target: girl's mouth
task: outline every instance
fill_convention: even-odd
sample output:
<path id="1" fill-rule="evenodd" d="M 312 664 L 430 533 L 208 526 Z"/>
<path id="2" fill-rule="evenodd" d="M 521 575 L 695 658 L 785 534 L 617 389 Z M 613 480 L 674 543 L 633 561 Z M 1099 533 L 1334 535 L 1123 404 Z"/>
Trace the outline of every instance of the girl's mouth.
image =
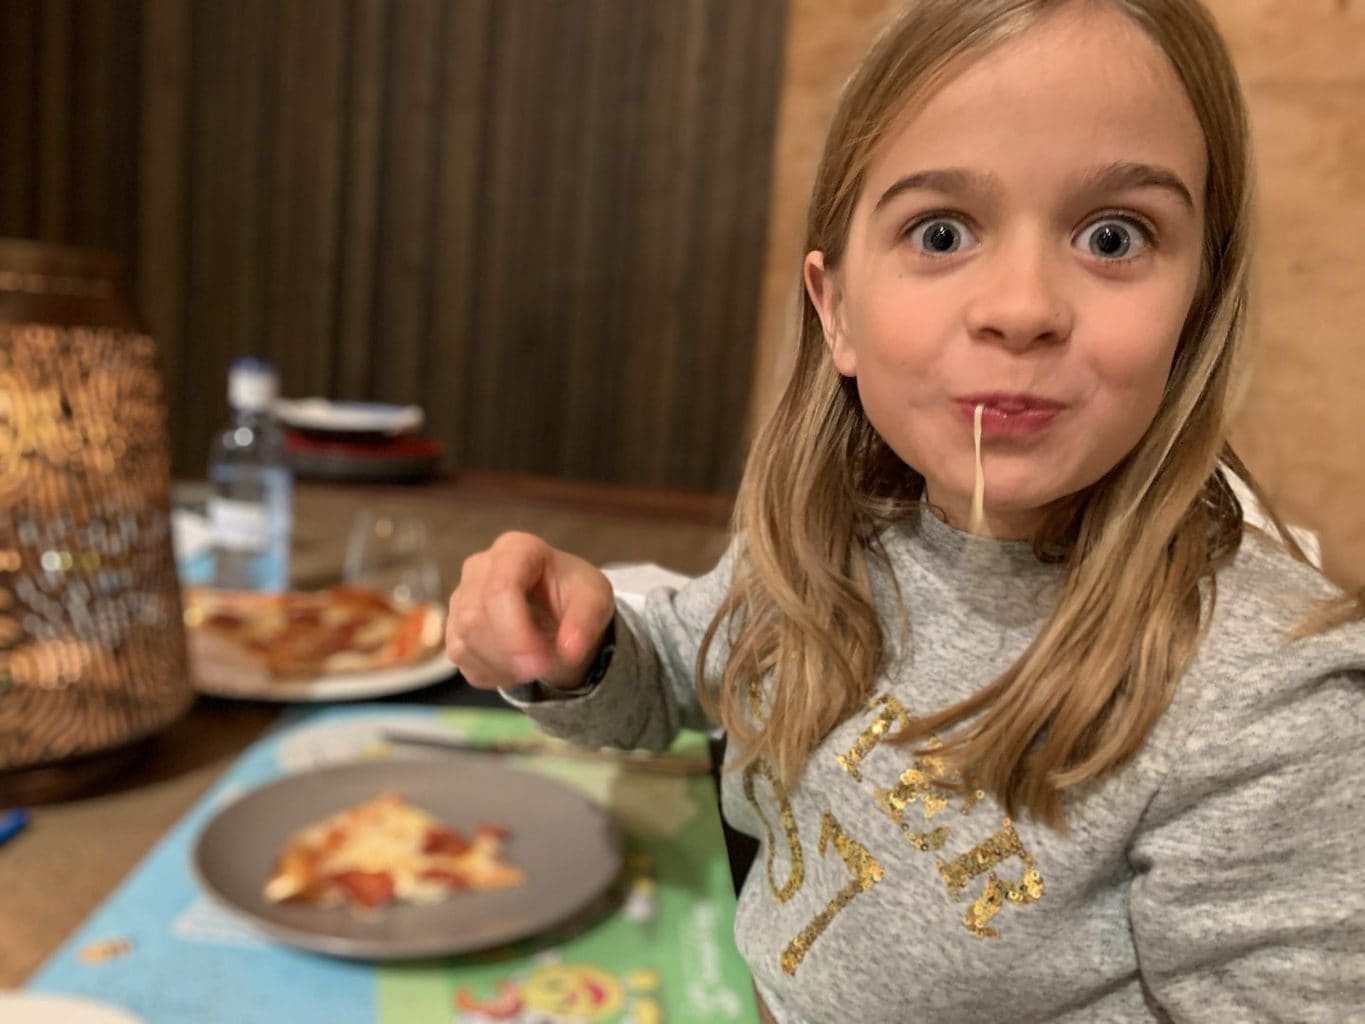
<path id="1" fill-rule="evenodd" d="M 958 412 L 969 427 L 973 425 L 976 407 L 982 406 L 982 438 L 1026 438 L 1038 434 L 1051 424 L 1067 407 L 1063 402 L 1029 394 L 990 393 L 964 396 L 954 399 Z"/>

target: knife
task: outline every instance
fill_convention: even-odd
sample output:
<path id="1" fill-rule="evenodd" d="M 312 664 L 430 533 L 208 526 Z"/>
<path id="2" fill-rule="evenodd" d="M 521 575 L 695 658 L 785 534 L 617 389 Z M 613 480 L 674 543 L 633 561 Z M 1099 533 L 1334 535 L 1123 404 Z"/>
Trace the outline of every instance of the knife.
<path id="1" fill-rule="evenodd" d="M 476 740 L 455 736 L 445 736 L 387 728 L 381 731 L 382 738 L 391 744 L 428 747 L 452 751 L 501 755 L 527 755 L 557 757 L 617 764 L 646 771 L 678 775 L 704 775 L 711 771 L 710 756 L 677 757 L 646 752 L 588 748 L 548 743 L 541 740 Z"/>

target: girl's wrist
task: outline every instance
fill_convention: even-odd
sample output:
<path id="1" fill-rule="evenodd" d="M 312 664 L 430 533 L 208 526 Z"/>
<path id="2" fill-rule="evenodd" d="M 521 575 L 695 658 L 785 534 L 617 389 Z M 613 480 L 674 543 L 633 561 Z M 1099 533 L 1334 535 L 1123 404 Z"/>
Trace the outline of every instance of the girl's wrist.
<path id="1" fill-rule="evenodd" d="M 607 626 L 594 657 L 588 666 L 581 682 L 573 686 L 563 687 L 539 680 L 534 684 L 542 697 L 552 699 L 563 699 L 584 696 L 593 691 L 608 671 L 615 649 L 615 616 L 612 617 Z"/>

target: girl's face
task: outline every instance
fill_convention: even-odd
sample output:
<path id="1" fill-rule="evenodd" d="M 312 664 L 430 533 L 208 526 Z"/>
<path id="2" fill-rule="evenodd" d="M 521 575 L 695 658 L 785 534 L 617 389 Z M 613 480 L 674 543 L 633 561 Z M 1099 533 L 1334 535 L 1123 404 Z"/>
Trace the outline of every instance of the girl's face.
<path id="1" fill-rule="evenodd" d="M 891 448 L 927 480 L 927 496 L 960 528 L 967 523 L 974 483 L 973 416 L 980 403 L 987 530 L 1002 539 L 1029 537 L 1046 506 L 1095 482 L 1132 450 L 1155 416 L 1200 275 L 1206 160 L 1203 136 L 1191 103 L 1163 52 L 1123 15 L 1099 5 L 1072 5 L 973 63 L 892 126 L 869 166 L 840 266 L 827 269 L 818 250 L 806 258 L 806 283 L 840 373 L 856 379 L 865 414 Z"/>

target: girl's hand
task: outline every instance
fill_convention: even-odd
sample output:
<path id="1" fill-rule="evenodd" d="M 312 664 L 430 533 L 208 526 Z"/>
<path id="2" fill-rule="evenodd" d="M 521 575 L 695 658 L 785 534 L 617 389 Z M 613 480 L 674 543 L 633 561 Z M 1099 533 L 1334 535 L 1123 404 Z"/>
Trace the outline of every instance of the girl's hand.
<path id="1" fill-rule="evenodd" d="M 465 560 L 460 581 L 450 599 L 446 630 L 446 652 L 470 684 L 480 688 L 506 687 L 536 680 L 565 690 L 581 685 L 614 613 L 613 589 L 605 575 L 587 561 L 554 548 L 536 536 L 524 533 L 505 533 L 488 549 Z"/>

